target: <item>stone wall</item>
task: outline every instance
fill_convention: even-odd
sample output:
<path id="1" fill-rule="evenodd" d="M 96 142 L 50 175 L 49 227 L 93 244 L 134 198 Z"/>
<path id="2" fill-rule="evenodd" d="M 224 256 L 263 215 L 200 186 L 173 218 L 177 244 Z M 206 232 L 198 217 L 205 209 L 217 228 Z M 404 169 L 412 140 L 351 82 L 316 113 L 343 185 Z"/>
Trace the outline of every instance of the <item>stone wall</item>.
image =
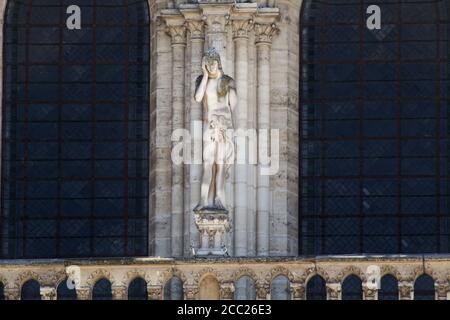
<path id="1" fill-rule="evenodd" d="M 290 299 L 301 300 L 306 299 L 306 287 L 309 280 L 315 275 L 320 275 L 326 282 L 328 299 L 341 300 L 341 284 L 350 275 L 354 275 L 362 279 L 363 297 L 368 300 L 377 298 L 377 291 L 367 285 L 367 271 L 370 266 L 378 266 L 381 271 L 381 276 L 392 275 L 398 280 L 400 300 L 411 300 L 414 296 L 414 282 L 422 274 L 430 275 L 434 279 L 436 300 L 448 300 L 450 290 L 450 257 L 445 256 L 423 257 L 350 257 L 307 259 L 283 258 L 233 259 L 211 260 L 180 260 L 157 258 L 147 258 L 123 260 L 39 261 L 1 261 L 0 266 L 0 282 L 5 286 L 5 298 L 12 300 L 20 299 L 20 288 L 29 279 L 37 280 L 41 286 L 41 297 L 47 299 L 56 299 L 56 287 L 67 278 L 66 270 L 70 265 L 79 267 L 81 277 L 77 293 L 77 299 L 91 299 L 93 286 L 99 279 L 106 278 L 112 283 L 113 299 L 127 299 L 127 288 L 131 281 L 137 277 L 143 278 L 147 283 L 149 299 L 163 299 L 164 286 L 174 275 L 183 282 L 184 299 L 199 299 L 200 283 L 219 282 L 219 299 L 234 299 L 235 283 L 245 275 L 254 281 L 257 299 L 262 300 L 271 299 L 272 285 L 274 279 L 284 275 L 289 281 Z"/>
<path id="2" fill-rule="evenodd" d="M 227 184 L 227 200 L 233 225 L 227 245 L 230 254 L 237 256 L 295 256 L 298 252 L 298 150 L 299 18 L 301 1 L 294 0 L 264 1 L 202 1 L 161 1 L 149 0 L 152 19 L 151 123 L 150 230 L 150 255 L 167 257 L 174 256 L 189 256 L 191 244 L 198 245 L 198 233 L 193 220 L 192 210 L 198 204 L 200 195 L 201 165 L 174 166 L 171 160 L 171 131 L 181 128 L 192 129 L 194 120 L 201 121 L 202 107 L 193 100 L 195 79 L 201 74 L 201 57 L 205 48 L 215 46 L 221 54 L 225 73 L 235 78 L 237 83 L 239 104 L 236 111 L 235 123 L 238 129 L 278 129 L 280 137 L 280 169 L 276 175 L 265 177 L 258 173 L 262 165 L 235 165 Z M 254 153 L 259 152 L 255 146 Z"/>

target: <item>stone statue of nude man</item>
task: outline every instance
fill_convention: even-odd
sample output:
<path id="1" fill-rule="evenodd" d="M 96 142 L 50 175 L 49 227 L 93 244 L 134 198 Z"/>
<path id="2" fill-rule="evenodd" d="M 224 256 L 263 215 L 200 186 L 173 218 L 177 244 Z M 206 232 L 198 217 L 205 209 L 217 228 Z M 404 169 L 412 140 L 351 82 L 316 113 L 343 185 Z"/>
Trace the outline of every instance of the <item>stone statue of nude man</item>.
<path id="1" fill-rule="evenodd" d="M 233 138 L 229 134 L 233 128 L 233 113 L 237 103 L 237 97 L 235 81 L 230 77 L 224 74 L 222 67 L 220 56 L 215 48 L 208 49 L 203 57 L 202 64 L 203 75 L 197 79 L 196 84 L 195 100 L 203 105 L 203 176 L 201 190 L 201 201 L 194 211 L 209 210 L 226 210 L 225 187 L 225 183 L 228 171 L 234 160 L 234 147 Z"/>

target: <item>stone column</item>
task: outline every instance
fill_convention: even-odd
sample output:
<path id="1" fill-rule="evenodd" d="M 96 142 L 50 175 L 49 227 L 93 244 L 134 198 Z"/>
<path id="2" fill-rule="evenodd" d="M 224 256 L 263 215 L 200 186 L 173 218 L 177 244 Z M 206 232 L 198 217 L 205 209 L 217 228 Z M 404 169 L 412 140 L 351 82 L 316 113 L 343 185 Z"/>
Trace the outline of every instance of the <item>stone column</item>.
<path id="1" fill-rule="evenodd" d="M 191 108 L 190 115 L 191 122 L 190 125 L 190 132 L 193 139 L 192 149 L 193 153 L 192 162 L 190 166 L 190 205 L 190 209 L 184 218 L 185 230 L 185 241 L 186 246 L 184 251 L 186 256 L 190 254 L 188 245 L 193 244 L 197 249 L 199 245 L 199 234 L 194 222 L 194 217 L 192 211 L 200 202 L 201 194 L 202 166 L 202 155 L 203 151 L 202 146 L 202 137 L 203 133 L 202 128 L 202 105 L 195 100 L 195 85 L 197 77 L 202 75 L 201 63 L 203 54 L 204 40 L 204 22 L 199 18 L 201 14 L 181 11 L 185 17 L 187 28 L 190 34 L 191 48 L 190 58 L 191 56 L 190 85 Z"/>
<path id="2" fill-rule="evenodd" d="M 435 284 L 436 289 L 437 300 L 447 300 L 448 290 L 448 284 L 444 282 L 439 282 Z"/>
<path id="3" fill-rule="evenodd" d="M 198 292 L 198 288 L 196 286 L 192 285 L 184 285 L 184 289 L 183 287 L 184 292 L 185 300 L 195 300 L 197 296 Z"/>
<path id="4" fill-rule="evenodd" d="M 147 287 L 148 295 L 148 299 L 151 300 L 162 300 L 162 293 L 163 291 L 161 286 L 159 285 L 148 285 Z"/>
<path id="5" fill-rule="evenodd" d="M 152 134 L 150 136 L 152 146 L 150 158 L 150 172 L 149 229 L 149 254 L 152 256 L 171 257 L 171 225 L 172 211 L 171 207 L 172 181 L 171 141 L 172 121 L 172 85 L 171 74 L 172 70 L 171 51 L 171 40 L 167 33 L 167 27 L 164 21 L 164 16 L 172 14 L 163 10 L 161 17 L 157 19 L 157 23 L 153 29 L 154 37 L 152 40 L 154 56 L 152 56 L 152 67 L 154 71 L 152 78 L 151 76 L 152 87 L 150 98 L 151 113 L 150 117 Z"/>
<path id="6" fill-rule="evenodd" d="M 327 300 L 340 300 L 341 298 L 341 284 L 339 283 L 328 283 L 326 284 L 327 290 Z"/>
<path id="7" fill-rule="evenodd" d="M 364 295 L 363 296 L 363 300 L 377 300 L 378 298 L 378 292 L 376 289 L 370 288 L 365 285 L 363 287 L 363 291 Z"/>
<path id="8" fill-rule="evenodd" d="M 234 298 L 234 293 L 235 289 L 234 284 L 233 282 L 228 282 L 220 284 L 220 299 L 223 300 L 233 300 Z"/>
<path id="9" fill-rule="evenodd" d="M 127 288 L 125 287 L 113 287 L 112 290 L 112 296 L 113 300 L 127 300 Z"/>
<path id="10" fill-rule="evenodd" d="M 403 282 L 399 283 L 399 290 L 400 300 L 413 300 L 413 287 L 414 287 L 413 283 L 409 282 L 401 281 Z"/>
<path id="11" fill-rule="evenodd" d="M 52 287 L 45 286 L 41 286 L 40 289 L 41 300 L 56 300 L 57 296 L 56 292 L 56 288 Z"/>
<path id="12" fill-rule="evenodd" d="M 235 73 L 238 101 L 237 109 L 235 113 L 235 129 L 237 133 L 240 133 L 239 137 L 245 137 L 248 121 L 248 40 L 248 33 L 253 25 L 253 21 L 247 17 L 233 20 L 232 26 L 233 30 L 233 39 L 235 43 Z M 239 138 L 242 142 L 237 144 L 236 155 L 237 162 L 235 165 L 235 196 L 234 233 L 235 237 L 234 256 L 247 256 L 247 212 L 248 206 L 247 177 L 248 161 L 246 142 Z"/>
<path id="13" fill-rule="evenodd" d="M 91 300 L 91 290 L 88 288 L 76 288 L 77 301 L 78 300 Z"/>
<path id="14" fill-rule="evenodd" d="M 270 286 L 270 285 L 264 282 L 257 282 L 256 285 L 256 299 L 259 300 L 269 300 Z"/>
<path id="15" fill-rule="evenodd" d="M 297 283 L 293 282 L 291 286 L 293 293 L 293 300 L 304 300 L 306 299 L 305 294 L 306 292 L 304 283 Z"/>
<path id="16" fill-rule="evenodd" d="M 258 169 L 257 176 L 258 180 L 257 193 L 257 256 L 269 256 L 270 206 L 271 202 L 270 185 L 270 177 L 266 175 L 261 175 L 261 171 L 264 167 L 261 156 L 263 154 L 267 155 L 269 148 L 267 144 L 270 143 L 267 139 L 261 139 L 261 133 L 270 133 L 270 92 L 271 88 L 270 81 L 270 60 L 272 39 L 277 31 L 275 23 L 268 24 L 256 23 L 255 29 L 257 52 L 257 94 L 258 116 L 258 129 L 259 133 L 258 146 Z"/>
<path id="17" fill-rule="evenodd" d="M 4 295 L 6 300 L 20 300 L 20 290 L 15 288 L 5 288 Z"/>
<path id="18" fill-rule="evenodd" d="M 233 0 L 227 0 L 220 3 L 200 3 L 200 8 L 202 9 L 203 19 L 206 23 L 206 37 L 205 48 L 214 47 L 216 48 L 220 55 L 223 68 L 226 73 L 227 67 L 227 37 L 226 26 L 228 23 L 231 9 L 235 1 Z"/>
<path id="19" fill-rule="evenodd" d="M 184 116 L 185 112 L 184 108 L 185 90 L 185 60 L 186 38 L 186 29 L 184 25 L 184 17 L 178 16 L 175 18 L 167 18 L 166 20 L 168 33 L 171 37 L 172 55 L 172 132 L 184 129 Z M 183 186 L 184 176 L 184 163 L 176 164 L 172 162 L 172 195 L 171 199 L 172 207 L 171 232 L 171 248 L 172 256 L 179 257 L 183 255 L 183 232 L 184 210 L 184 190 Z M 180 142 L 173 142 L 172 148 Z"/>

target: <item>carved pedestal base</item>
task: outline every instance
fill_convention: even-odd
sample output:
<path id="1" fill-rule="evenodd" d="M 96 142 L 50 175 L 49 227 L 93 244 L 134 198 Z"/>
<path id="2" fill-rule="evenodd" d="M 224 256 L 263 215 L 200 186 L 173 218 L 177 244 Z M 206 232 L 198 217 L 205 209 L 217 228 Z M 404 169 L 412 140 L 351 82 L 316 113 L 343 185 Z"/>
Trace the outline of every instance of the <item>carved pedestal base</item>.
<path id="1" fill-rule="evenodd" d="M 200 248 L 197 249 L 195 253 L 198 256 L 227 256 L 227 249 L 225 245 L 226 241 L 226 236 L 230 228 L 230 223 L 228 213 L 226 210 L 218 210 L 202 209 L 200 210 L 194 210 L 195 222 L 200 234 Z"/>

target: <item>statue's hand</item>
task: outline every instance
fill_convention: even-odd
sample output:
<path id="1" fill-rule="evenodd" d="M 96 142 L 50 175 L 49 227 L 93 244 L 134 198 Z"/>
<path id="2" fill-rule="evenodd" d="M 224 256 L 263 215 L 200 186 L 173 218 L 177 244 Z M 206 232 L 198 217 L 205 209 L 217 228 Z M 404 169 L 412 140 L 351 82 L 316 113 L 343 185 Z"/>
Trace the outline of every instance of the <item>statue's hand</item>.
<path id="1" fill-rule="evenodd" d="M 206 61 L 204 58 L 202 61 L 202 69 L 204 77 L 209 77 L 209 73 L 207 69 L 206 62 Z"/>

